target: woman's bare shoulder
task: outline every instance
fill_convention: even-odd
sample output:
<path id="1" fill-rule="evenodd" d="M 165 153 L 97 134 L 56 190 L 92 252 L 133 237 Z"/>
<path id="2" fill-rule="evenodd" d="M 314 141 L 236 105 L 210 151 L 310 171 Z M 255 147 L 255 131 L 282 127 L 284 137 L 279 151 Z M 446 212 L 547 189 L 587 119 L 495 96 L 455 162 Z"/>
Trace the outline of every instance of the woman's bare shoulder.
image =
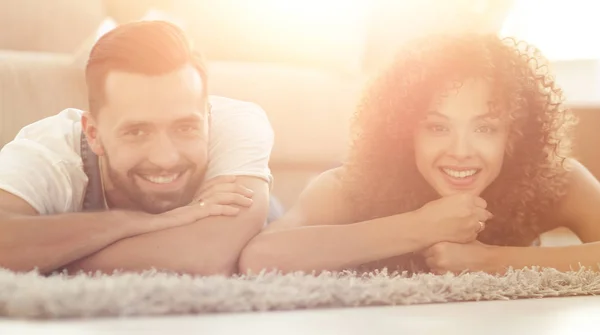
<path id="1" fill-rule="evenodd" d="M 600 207 L 600 183 L 596 177 L 581 163 L 574 159 L 570 159 L 566 162 L 568 173 L 568 182 L 565 196 L 561 199 L 561 203 L 556 209 L 555 217 L 565 226 L 576 232 L 583 240 L 596 240 L 600 239 Z"/>
<path id="2" fill-rule="evenodd" d="M 328 225 L 348 223 L 351 214 L 348 209 L 348 205 L 343 193 L 341 175 L 343 172 L 343 167 L 328 170 L 320 174 L 311 181 L 302 192 L 293 206 L 279 221 L 286 224 L 301 225 Z"/>

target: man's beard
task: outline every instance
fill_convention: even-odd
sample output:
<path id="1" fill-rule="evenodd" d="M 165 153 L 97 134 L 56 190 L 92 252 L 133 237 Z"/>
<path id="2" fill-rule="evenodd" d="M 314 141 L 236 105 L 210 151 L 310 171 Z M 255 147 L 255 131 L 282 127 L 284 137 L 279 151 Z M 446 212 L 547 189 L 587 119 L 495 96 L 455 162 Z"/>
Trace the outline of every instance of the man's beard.
<path id="1" fill-rule="evenodd" d="M 191 203 L 202 183 L 206 172 L 206 167 L 200 168 L 189 161 L 169 170 L 164 170 L 157 167 L 151 168 L 145 168 L 140 165 L 150 165 L 150 163 L 139 165 L 131 169 L 124 175 L 112 168 L 109 157 L 105 156 L 108 175 L 115 190 L 128 199 L 136 208 L 145 212 L 156 214 L 162 213 Z M 170 173 L 188 173 L 191 175 L 186 185 L 181 189 L 173 192 L 155 193 L 149 193 L 142 190 L 137 183 L 137 179 L 141 175 L 157 175 L 165 172 Z"/>

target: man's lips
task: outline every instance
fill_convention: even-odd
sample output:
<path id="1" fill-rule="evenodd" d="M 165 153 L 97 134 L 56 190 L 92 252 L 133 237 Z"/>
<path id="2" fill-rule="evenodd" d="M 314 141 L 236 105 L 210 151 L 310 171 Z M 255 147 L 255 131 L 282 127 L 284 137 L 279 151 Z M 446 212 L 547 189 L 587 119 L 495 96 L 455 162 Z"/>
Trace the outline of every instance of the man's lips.
<path id="1" fill-rule="evenodd" d="M 175 192 L 184 189 L 192 170 L 186 170 L 178 173 L 162 174 L 140 174 L 138 173 L 134 174 L 134 178 L 138 181 L 138 185 L 150 192 Z"/>
<path id="2" fill-rule="evenodd" d="M 181 176 L 184 173 L 173 173 L 175 174 L 157 175 L 150 175 L 136 174 L 140 177 L 150 182 L 157 184 L 167 184 L 171 183 Z"/>

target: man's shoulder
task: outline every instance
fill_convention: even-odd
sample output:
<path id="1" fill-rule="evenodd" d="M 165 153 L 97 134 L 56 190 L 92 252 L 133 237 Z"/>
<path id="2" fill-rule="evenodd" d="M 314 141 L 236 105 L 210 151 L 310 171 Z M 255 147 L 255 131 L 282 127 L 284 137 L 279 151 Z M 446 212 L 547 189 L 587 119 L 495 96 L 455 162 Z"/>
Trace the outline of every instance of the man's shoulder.
<path id="1" fill-rule="evenodd" d="M 34 145 L 46 148 L 56 154 L 57 157 L 68 160 L 74 156 L 74 153 L 79 155 L 80 151 L 81 127 L 81 118 L 83 113 L 81 110 L 69 108 L 64 110 L 57 114 L 50 116 L 44 118 L 27 125 L 21 129 L 15 137 L 13 141 L 9 142 L 6 146 L 19 145 L 26 142 L 29 146 Z"/>
<path id="2" fill-rule="evenodd" d="M 37 140 L 55 137 L 63 138 L 67 139 L 81 132 L 81 120 L 83 112 L 81 110 L 69 108 L 64 110 L 59 113 L 36 121 L 23 127 L 15 137 L 16 140 L 21 139 Z"/>
<path id="3" fill-rule="evenodd" d="M 207 180 L 220 175 L 239 175 L 260 177 L 270 182 L 272 177 L 268 166 L 269 159 L 274 142 L 274 132 L 264 110 L 257 104 L 250 102 L 215 96 L 211 96 L 210 101 L 212 108 L 210 139 L 210 157 L 206 176 Z"/>
<path id="4" fill-rule="evenodd" d="M 81 118 L 82 112 L 74 109 L 67 109 L 55 115 L 47 117 L 32 123 L 22 128 L 15 138 L 4 146 L 0 152 L 0 189 L 13 194 L 24 200 L 40 214 L 54 214 L 79 210 L 87 182 L 87 178 L 83 170 L 80 152 L 81 126 Z"/>
<path id="5" fill-rule="evenodd" d="M 238 118 L 246 119 L 250 118 L 270 124 L 265 110 L 258 104 L 253 102 L 219 96 L 212 95 L 208 98 L 212 109 L 212 116 L 214 120 L 218 122 L 222 120 L 230 120 Z"/>

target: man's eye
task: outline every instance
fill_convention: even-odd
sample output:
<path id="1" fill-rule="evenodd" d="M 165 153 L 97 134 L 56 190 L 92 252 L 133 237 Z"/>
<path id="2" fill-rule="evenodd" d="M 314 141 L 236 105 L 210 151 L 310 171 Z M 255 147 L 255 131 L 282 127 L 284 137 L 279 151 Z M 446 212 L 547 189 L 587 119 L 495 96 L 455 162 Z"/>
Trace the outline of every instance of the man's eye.
<path id="1" fill-rule="evenodd" d="M 181 133 L 182 134 L 194 134 L 199 132 L 199 127 L 194 125 L 185 125 L 177 128 L 177 132 Z"/>
<path id="2" fill-rule="evenodd" d="M 178 130 L 181 132 L 185 132 L 184 133 L 193 131 L 197 128 L 190 126 L 182 126 L 181 128 L 180 126 Z"/>
<path id="3" fill-rule="evenodd" d="M 146 133 L 144 130 L 140 129 L 132 129 L 125 132 L 125 136 L 138 137 L 146 135 Z"/>

